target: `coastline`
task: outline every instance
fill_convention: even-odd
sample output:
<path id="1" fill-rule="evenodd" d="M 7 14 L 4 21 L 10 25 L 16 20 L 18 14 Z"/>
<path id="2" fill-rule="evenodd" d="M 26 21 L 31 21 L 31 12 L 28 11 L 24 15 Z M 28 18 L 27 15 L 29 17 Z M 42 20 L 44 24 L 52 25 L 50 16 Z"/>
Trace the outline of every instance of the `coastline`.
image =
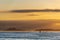
<path id="1" fill-rule="evenodd" d="M 1 32 L 60 32 L 60 31 L 0 31 Z"/>

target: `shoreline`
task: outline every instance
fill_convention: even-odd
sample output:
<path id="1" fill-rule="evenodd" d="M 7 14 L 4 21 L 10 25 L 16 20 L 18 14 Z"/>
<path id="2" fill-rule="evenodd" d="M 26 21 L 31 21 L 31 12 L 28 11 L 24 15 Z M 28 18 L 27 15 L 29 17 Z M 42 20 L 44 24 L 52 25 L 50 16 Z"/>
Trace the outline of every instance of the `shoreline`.
<path id="1" fill-rule="evenodd" d="M 0 31 L 1 32 L 60 32 L 60 31 Z"/>

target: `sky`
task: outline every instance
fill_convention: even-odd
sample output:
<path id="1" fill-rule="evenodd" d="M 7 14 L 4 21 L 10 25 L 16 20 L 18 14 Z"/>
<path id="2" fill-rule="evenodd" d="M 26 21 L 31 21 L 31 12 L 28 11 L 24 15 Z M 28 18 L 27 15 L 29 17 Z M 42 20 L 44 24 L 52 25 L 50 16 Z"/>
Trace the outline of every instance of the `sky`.
<path id="1" fill-rule="evenodd" d="M 21 9 L 60 9 L 60 0 L 0 0 L 0 10 L 8 10 Z"/>
<path id="2" fill-rule="evenodd" d="M 6 10 L 15 10 L 28 9 L 60 9 L 60 0 L 0 0 L 0 11 L 3 10 L 1 11 Z M 27 13 L 23 14 L 22 13 L 18 14 L 20 13 L 15 14 L 11 13 L 13 14 L 9 13 L 10 14 L 6 13 L 1 13 L 0 16 L 0 20 L 36 20 L 45 19 L 43 20 L 48 19 L 56 19 L 60 20 L 60 13 L 56 14 L 52 13 L 54 14 L 49 13 L 51 14 L 46 13 L 44 14 L 43 12 L 42 16 L 40 12 L 40 14 L 38 13 L 32 13 L 28 14 L 30 13 L 26 14 Z M 30 16 L 30 14 L 35 14 L 32 16 Z"/>
<path id="3" fill-rule="evenodd" d="M 47 12 L 39 12 L 33 13 L 35 12 L 31 13 L 0 13 L 0 20 L 48 20 L 53 19 L 51 20 L 55 19 L 53 20 L 57 19 L 55 20 L 60 20 L 60 13 Z"/>

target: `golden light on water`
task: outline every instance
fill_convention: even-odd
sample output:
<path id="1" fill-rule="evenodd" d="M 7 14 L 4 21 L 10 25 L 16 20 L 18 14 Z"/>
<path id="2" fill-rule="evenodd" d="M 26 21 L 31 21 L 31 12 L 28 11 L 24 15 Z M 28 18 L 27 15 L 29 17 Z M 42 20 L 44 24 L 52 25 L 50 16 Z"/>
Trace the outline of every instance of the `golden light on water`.
<path id="1" fill-rule="evenodd" d="M 60 26 L 60 23 L 57 23 L 54 25 L 59 26 Z"/>
<path id="2" fill-rule="evenodd" d="M 51 27 L 53 29 L 60 29 L 60 23 L 53 23 Z"/>

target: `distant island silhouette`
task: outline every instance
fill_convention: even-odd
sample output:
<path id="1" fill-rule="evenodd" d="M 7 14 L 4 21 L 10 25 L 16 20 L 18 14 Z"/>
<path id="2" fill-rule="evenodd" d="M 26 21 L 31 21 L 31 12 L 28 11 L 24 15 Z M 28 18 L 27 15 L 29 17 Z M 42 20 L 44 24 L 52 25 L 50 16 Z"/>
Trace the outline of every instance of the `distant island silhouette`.
<path id="1" fill-rule="evenodd" d="M 34 10 L 30 9 L 32 10 L 12 10 L 9 12 L 60 12 L 60 9 L 56 9 L 52 10 L 54 9 L 48 9 L 38 10 Z"/>

